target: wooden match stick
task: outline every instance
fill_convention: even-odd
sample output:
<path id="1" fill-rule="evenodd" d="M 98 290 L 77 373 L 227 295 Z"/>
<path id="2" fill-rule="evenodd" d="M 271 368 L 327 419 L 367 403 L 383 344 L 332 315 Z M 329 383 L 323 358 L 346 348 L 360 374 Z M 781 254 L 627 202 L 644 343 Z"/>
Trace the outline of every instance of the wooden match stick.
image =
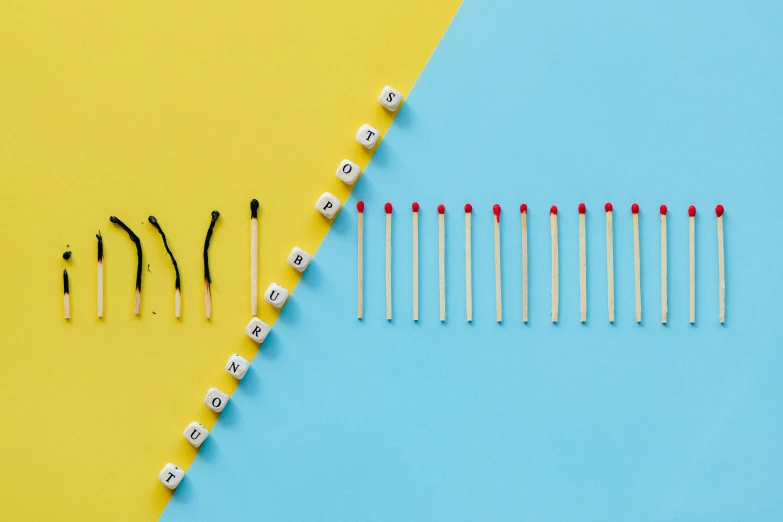
<path id="1" fill-rule="evenodd" d="M 69 287 L 69 281 L 68 276 L 67 269 L 64 269 L 63 274 L 64 303 L 64 318 L 68 321 L 70 318 L 70 310 Z"/>
<path id="2" fill-rule="evenodd" d="M 418 252 L 419 234 L 419 204 L 415 201 L 412 205 L 412 241 L 413 263 L 413 320 L 418 322 L 419 316 L 419 256 Z"/>
<path id="3" fill-rule="evenodd" d="M 638 221 L 639 205 L 634 203 L 631 208 L 633 219 L 634 254 L 635 291 L 635 296 L 636 318 L 637 323 L 641 323 L 642 319 L 641 285 L 640 274 L 640 255 L 639 232 Z"/>
<path id="4" fill-rule="evenodd" d="M 662 324 L 667 324 L 668 316 L 668 282 L 667 259 L 667 209 L 666 205 L 660 205 L 660 231 L 661 237 L 660 241 L 661 259 L 661 310 Z"/>
<path id="5" fill-rule="evenodd" d="M 175 272 L 175 317 L 180 319 L 181 313 L 180 281 L 180 275 L 177 262 L 167 243 L 167 239 L 160 225 L 154 216 L 149 216 L 148 220 L 159 232 L 162 238 L 165 250 L 171 259 Z"/>
<path id="6" fill-rule="evenodd" d="M 134 311 L 135 315 L 140 315 L 140 309 L 141 288 L 142 278 L 142 249 L 140 240 L 131 229 L 115 216 L 111 216 L 110 221 L 124 229 L 128 234 L 130 238 L 135 244 L 137 251 L 137 265 L 135 289 Z"/>
<path id="7" fill-rule="evenodd" d="M 446 319 L 445 280 L 445 206 L 441 203 L 437 208 L 439 216 L 439 290 L 440 312 L 440 321 L 444 322 Z"/>
<path id="8" fill-rule="evenodd" d="M 387 320 L 392 320 L 392 286 L 391 263 L 392 252 L 391 247 L 392 221 L 392 204 L 388 202 L 385 204 L 386 222 L 386 316 Z"/>
<path id="9" fill-rule="evenodd" d="M 498 323 L 502 322 L 502 309 L 501 268 L 500 245 L 500 232 L 499 227 L 501 208 L 499 204 L 495 204 L 493 207 L 493 213 L 495 217 L 494 222 L 494 243 L 495 265 L 496 306 L 496 318 Z"/>
<path id="10" fill-rule="evenodd" d="M 466 318 L 467 322 L 472 322 L 472 251 L 471 229 L 472 227 L 472 205 L 468 203 L 464 206 L 465 212 L 465 266 L 466 288 Z"/>
<path id="11" fill-rule="evenodd" d="M 691 324 L 695 324 L 696 317 L 695 306 L 696 308 L 695 297 L 695 222 L 696 208 L 692 204 L 688 209 L 689 221 L 689 295 L 690 299 L 689 314 L 689 320 Z"/>
<path id="12" fill-rule="evenodd" d="M 613 205 L 608 201 L 605 205 L 606 219 L 606 238 L 607 284 L 608 308 L 608 321 L 613 324 L 615 317 L 614 281 L 613 254 Z"/>
<path id="13" fill-rule="evenodd" d="M 558 321 L 559 300 L 559 276 L 558 247 L 557 207 L 554 204 L 550 209 L 551 254 L 551 314 L 552 322 L 555 323 Z"/>
<path id="14" fill-rule="evenodd" d="M 103 245 L 102 236 L 100 232 L 96 235 L 97 241 L 97 314 L 98 318 L 103 318 L 104 298 L 104 284 L 103 261 Z"/>
<path id="15" fill-rule="evenodd" d="M 718 245 L 719 281 L 719 319 L 721 324 L 725 324 L 725 274 L 724 269 L 725 267 L 724 252 L 723 219 L 724 207 L 720 204 L 716 206 Z"/>
<path id="16" fill-rule="evenodd" d="M 357 211 L 357 221 L 358 225 L 357 236 L 358 253 L 357 266 L 357 272 L 358 276 L 357 285 L 358 290 L 357 299 L 357 318 L 362 320 L 363 312 L 363 227 L 363 223 L 364 201 L 358 201 L 356 205 Z"/>
<path id="17" fill-rule="evenodd" d="M 257 309 L 258 301 L 257 297 L 258 291 L 258 220 L 257 212 L 258 214 L 259 203 L 257 199 L 252 199 L 250 203 L 251 214 L 250 227 L 250 290 L 251 312 L 253 316 L 257 316 Z"/>
<path id="18" fill-rule="evenodd" d="M 580 203 L 578 207 L 579 217 L 579 263 L 580 285 L 580 321 L 585 324 L 586 321 L 587 306 L 586 289 L 586 207 L 584 203 Z"/>
<path id="19" fill-rule="evenodd" d="M 522 263 L 522 319 L 524 323 L 528 323 L 528 267 L 527 214 L 527 205 L 523 202 L 520 206 L 521 219 Z"/>
<path id="20" fill-rule="evenodd" d="M 209 266 L 208 250 L 215 224 L 220 215 L 219 211 L 215 210 L 211 212 L 211 220 L 205 240 L 203 253 L 204 267 L 204 278 L 205 300 L 205 315 L 207 319 L 211 319 L 211 297 L 210 286 L 212 281 Z"/>

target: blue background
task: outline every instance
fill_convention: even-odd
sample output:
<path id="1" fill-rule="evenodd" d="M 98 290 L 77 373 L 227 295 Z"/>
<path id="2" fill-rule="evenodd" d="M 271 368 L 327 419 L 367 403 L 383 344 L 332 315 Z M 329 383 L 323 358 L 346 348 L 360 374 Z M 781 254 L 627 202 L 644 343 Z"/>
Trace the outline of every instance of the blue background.
<path id="1" fill-rule="evenodd" d="M 264 345 L 164 513 L 161 520 L 411 521 L 456 520 L 783 520 L 783 374 L 779 204 L 783 166 L 783 3 L 769 1 L 595 2 L 468 2 L 464 3 Z M 549 205 L 560 206 L 560 323 L 550 320 Z M 615 204 L 616 324 L 607 322 L 604 202 Z M 640 203 L 644 324 L 635 324 L 630 203 Z M 394 321 L 384 320 L 384 201 L 395 204 L 393 248 Z M 464 322 L 464 202 L 473 203 L 474 324 Z M 660 324 L 659 204 L 669 205 L 669 326 Z M 588 322 L 579 324 L 577 204 L 587 203 Z M 447 204 L 447 324 L 438 322 L 437 203 Z M 697 324 L 688 324 L 687 205 L 697 205 Z M 518 205 L 529 204 L 530 322 L 521 323 L 520 227 Z M 420 201 L 420 322 L 411 322 L 411 201 Z M 365 320 L 356 320 L 356 211 L 355 200 L 365 200 Z M 717 240 L 714 205 L 725 204 L 727 323 L 718 324 Z M 501 204 L 504 323 L 494 322 L 493 203 Z"/>

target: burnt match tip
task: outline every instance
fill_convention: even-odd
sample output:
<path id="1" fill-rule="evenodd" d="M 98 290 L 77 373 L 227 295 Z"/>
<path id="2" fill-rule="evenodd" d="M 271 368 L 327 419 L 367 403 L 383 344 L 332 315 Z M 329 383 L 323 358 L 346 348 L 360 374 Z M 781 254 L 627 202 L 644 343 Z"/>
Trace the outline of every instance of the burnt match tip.
<path id="1" fill-rule="evenodd" d="M 219 211 L 215 210 L 213 210 L 211 214 L 213 219 L 217 219 L 220 215 Z"/>
<path id="2" fill-rule="evenodd" d="M 114 223 L 118 223 L 119 221 L 119 219 L 115 216 L 111 216 L 110 218 L 110 222 Z"/>
<path id="3" fill-rule="evenodd" d="M 724 213 L 724 209 L 723 205 L 719 204 L 718 204 L 715 209 L 717 218 L 718 217 L 722 217 L 723 213 Z"/>
<path id="4" fill-rule="evenodd" d="M 392 205 L 390 202 L 386 202 L 388 203 L 385 203 L 384 207 L 386 214 L 391 214 L 393 209 Z"/>
<path id="5" fill-rule="evenodd" d="M 148 219 L 149 223 L 154 224 L 158 223 L 157 222 L 156 218 L 153 216 L 149 216 Z"/>
<path id="6" fill-rule="evenodd" d="M 696 207 L 692 205 L 688 207 L 688 213 L 689 217 L 695 217 L 696 213 Z"/>
<path id="7" fill-rule="evenodd" d="M 445 205 L 441 204 L 439 204 L 437 208 L 438 213 L 441 214 L 445 214 Z"/>
<path id="8" fill-rule="evenodd" d="M 613 205 L 609 202 L 607 202 L 604 207 L 606 212 L 612 212 L 613 210 Z"/>
<path id="9" fill-rule="evenodd" d="M 584 203 L 580 203 L 578 206 L 578 212 L 581 214 L 586 214 L 586 206 Z"/>
<path id="10" fill-rule="evenodd" d="M 63 259 L 67 260 L 71 258 L 72 252 L 70 251 L 65 251 L 62 255 Z"/>
<path id="11" fill-rule="evenodd" d="M 526 213 L 528 209 L 528 208 L 526 203 L 522 203 L 520 206 L 520 213 Z"/>
<path id="12" fill-rule="evenodd" d="M 419 209 L 420 207 L 418 202 L 413 202 L 412 205 L 412 211 L 415 212 L 419 212 Z"/>
<path id="13" fill-rule="evenodd" d="M 466 203 L 464 207 L 465 213 L 471 213 L 472 211 L 472 206 L 470 203 Z"/>
<path id="14" fill-rule="evenodd" d="M 364 202 L 362 201 L 358 201 L 356 205 L 357 211 L 361 213 L 362 212 L 364 211 Z"/>
<path id="15" fill-rule="evenodd" d="M 664 204 L 660 206 L 660 214 L 662 215 L 666 215 L 668 210 L 666 205 Z"/>
<path id="16" fill-rule="evenodd" d="M 556 206 L 554 205 L 553 204 L 550 208 L 550 214 L 555 215 L 557 215 L 558 210 Z"/>
<path id="17" fill-rule="evenodd" d="M 250 203 L 250 206 L 251 210 L 255 211 L 256 210 L 259 208 L 259 203 L 257 199 L 252 199 Z"/>
<path id="18" fill-rule="evenodd" d="M 633 203 L 631 207 L 631 210 L 633 214 L 638 214 L 639 212 L 639 206 L 637 203 Z"/>

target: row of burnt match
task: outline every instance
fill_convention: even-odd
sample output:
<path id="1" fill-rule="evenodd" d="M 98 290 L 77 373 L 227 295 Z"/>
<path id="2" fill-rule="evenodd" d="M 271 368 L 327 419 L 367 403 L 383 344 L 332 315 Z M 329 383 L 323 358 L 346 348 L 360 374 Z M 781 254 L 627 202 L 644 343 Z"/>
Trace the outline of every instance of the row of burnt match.
<path id="1" fill-rule="evenodd" d="M 558 321 L 559 299 L 558 222 L 558 208 L 554 205 L 549 208 L 551 243 L 551 319 L 554 324 Z M 613 218 L 614 209 L 611 202 L 604 205 L 606 216 L 606 251 L 608 315 L 609 322 L 615 321 L 614 291 Z M 581 202 L 578 207 L 579 223 L 580 322 L 585 323 L 587 319 L 585 204 Z M 664 325 L 668 322 L 668 286 L 666 221 L 668 209 L 665 205 L 660 205 L 661 299 L 661 320 Z M 471 238 L 471 221 L 473 206 L 469 203 L 464 205 L 465 219 L 465 240 L 466 320 L 470 323 L 473 319 L 472 293 Z M 439 255 L 439 321 L 446 321 L 445 276 L 445 205 L 437 206 L 438 217 Z M 641 280 L 638 214 L 640 205 L 634 203 L 631 207 L 633 223 L 633 236 L 635 287 L 635 316 L 637 324 L 642 322 Z M 493 207 L 494 221 L 494 241 L 496 316 L 498 324 L 503 321 L 502 303 L 500 245 L 500 223 L 501 207 L 496 203 Z M 689 206 L 687 211 L 689 218 L 689 323 L 695 324 L 695 206 Z M 719 281 L 719 320 L 722 325 L 725 321 L 725 290 L 723 220 L 724 207 L 717 204 L 715 211 L 717 218 Z M 520 204 L 522 245 L 522 321 L 528 323 L 528 288 L 527 203 Z M 415 201 L 412 205 L 413 295 L 413 321 L 419 321 L 418 245 L 419 241 L 418 223 L 420 206 Z M 393 209 L 392 204 L 387 202 L 384 207 L 386 218 L 386 319 L 392 320 L 391 247 L 392 222 L 391 217 Z M 363 315 L 363 215 L 365 207 L 363 200 L 356 204 L 358 215 L 358 267 L 358 311 L 357 316 L 360 320 Z"/>

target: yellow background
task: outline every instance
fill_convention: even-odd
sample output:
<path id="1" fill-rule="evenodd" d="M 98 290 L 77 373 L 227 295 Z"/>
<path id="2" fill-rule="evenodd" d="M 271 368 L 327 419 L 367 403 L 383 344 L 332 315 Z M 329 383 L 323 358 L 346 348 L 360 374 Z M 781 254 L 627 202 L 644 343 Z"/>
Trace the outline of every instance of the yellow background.
<path id="1" fill-rule="evenodd" d="M 4 0 L 0 5 L 0 275 L 1 318 L 0 377 L 4 413 L 0 439 L 0 520 L 150 520 L 158 516 L 171 495 L 157 480 L 157 473 L 168 460 L 187 468 L 197 452 L 180 435 L 191 419 L 212 427 L 217 417 L 201 403 L 210 385 L 231 393 L 237 382 L 222 369 L 231 352 L 252 358 L 258 350 L 242 331 L 249 318 L 248 257 L 249 200 L 260 199 L 260 291 L 274 280 L 291 290 L 299 277 L 284 261 L 294 244 L 314 254 L 330 224 L 311 208 L 323 190 L 345 199 L 349 191 L 333 174 L 345 156 L 365 167 L 371 154 L 354 142 L 354 133 L 365 121 L 385 132 L 393 118 L 375 102 L 385 83 L 407 94 L 459 5 L 458 0 L 248 2 L 160 1 L 113 2 Z M 213 316 L 210 323 L 204 317 L 201 252 L 212 209 L 222 212 L 211 245 Z M 114 213 L 141 237 L 144 253 L 142 316 L 133 316 L 135 249 L 127 235 L 107 219 Z M 157 232 L 146 220 L 151 213 L 159 219 L 182 270 L 183 319 L 173 317 L 173 270 Z M 106 318 L 96 319 L 96 233 L 100 230 L 105 240 Z M 62 318 L 62 251 L 71 250 L 72 320 Z M 275 321 L 275 310 L 261 301 L 258 314 L 267 322 Z"/>

